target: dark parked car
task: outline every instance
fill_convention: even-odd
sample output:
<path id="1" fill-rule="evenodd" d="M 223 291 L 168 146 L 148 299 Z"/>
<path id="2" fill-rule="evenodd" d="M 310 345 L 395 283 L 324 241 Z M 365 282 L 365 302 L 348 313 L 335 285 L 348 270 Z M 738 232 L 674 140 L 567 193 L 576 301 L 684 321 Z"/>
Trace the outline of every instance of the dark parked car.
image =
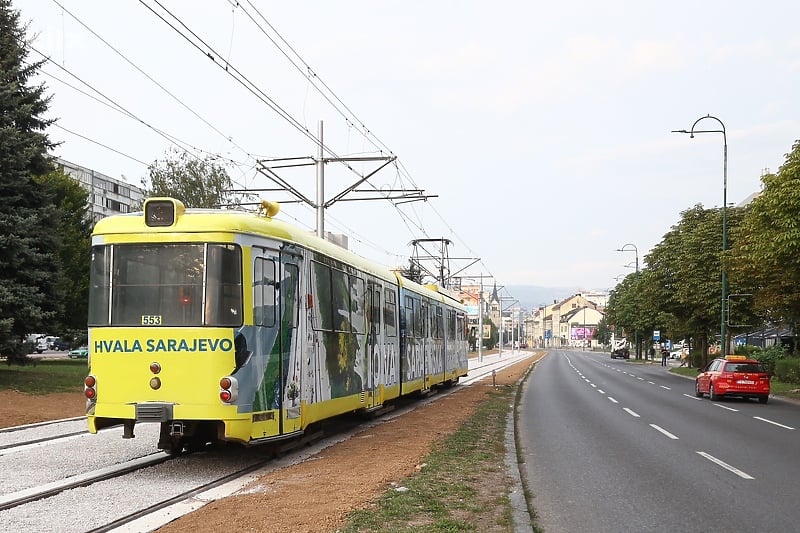
<path id="1" fill-rule="evenodd" d="M 60 340 L 54 340 L 51 344 L 51 349 L 59 351 L 64 351 L 69 350 L 69 345 L 66 343 Z"/>

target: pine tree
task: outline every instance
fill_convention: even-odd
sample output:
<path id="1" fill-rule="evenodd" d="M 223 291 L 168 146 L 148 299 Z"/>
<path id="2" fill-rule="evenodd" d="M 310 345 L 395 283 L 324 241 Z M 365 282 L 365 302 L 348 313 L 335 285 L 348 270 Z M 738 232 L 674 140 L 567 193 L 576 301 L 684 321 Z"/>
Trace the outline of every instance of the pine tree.
<path id="1" fill-rule="evenodd" d="M 31 333 L 48 333 L 48 326 L 57 314 L 61 304 L 58 293 L 60 268 L 54 252 L 59 244 L 54 229 L 57 225 L 58 215 L 50 190 L 37 185 L 32 177 L 50 172 L 53 168 L 47 152 L 53 146 L 44 131 L 52 121 L 43 117 L 50 103 L 43 84 L 32 86 L 30 79 L 38 70 L 43 62 L 27 62 L 26 28 L 20 25 L 20 13 L 12 8 L 10 0 L 0 0 L 0 200 L 0 311 L 0 354 L 7 356 L 9 362 L 25 362 L 26 356 L 25 335 Z"/>

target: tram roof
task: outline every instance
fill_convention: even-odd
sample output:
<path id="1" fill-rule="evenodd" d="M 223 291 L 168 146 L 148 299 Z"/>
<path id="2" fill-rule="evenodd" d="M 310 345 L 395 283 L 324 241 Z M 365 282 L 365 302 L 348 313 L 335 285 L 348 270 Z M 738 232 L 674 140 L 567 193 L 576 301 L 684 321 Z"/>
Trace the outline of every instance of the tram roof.
<path id="1" fill-rule="evenodd" d="M 202 235 L 215 234 L 250 235 L 274 238 L 280 241 L 293 243 L 351 265 L 371 274 L 451 305 L 459 305 L 460 301 L 448 292 L 436 286 L 422 285 L 401 276 L 395 271 L 321 238 L 312 233 L 293 224 L 260 213 L 238 210 L 189 208 L 176 214 L 174 223 L 168 226 L 147 226 L 144 212 L 123 214 L 107 217 L 97 222 L 93 231 L 93 238 L 100 238 L 103 243 L 164 242 L 185 239 L 190 242 L 203 240 Z"/>
<path id="2" fill-rule="evenodd" d="M 368 260 L 353 252 L 320 238 L 304 229 L 278 219 L 266 217 L 257 213 L 244 211 L 189 208 L 175 220 L 173 225 L 162 227 L 146 226 L 144 212 L 139 212 L 112 216 L 99 220 L 93 229 L 93 237 L 102 235 L 104 242 L 133 242 L 131 236 L 138 236 L 135 241 L 150 241 L 175 240 L 176 236 L 181 235 L 192 241 L 200 240 L 200 234 L 226 233 L 251 235 L 274 238 L 281 241 L 293 243 L 321 253 L 388 279 L 395 279 L 395 273 L 387 267 Z"/>

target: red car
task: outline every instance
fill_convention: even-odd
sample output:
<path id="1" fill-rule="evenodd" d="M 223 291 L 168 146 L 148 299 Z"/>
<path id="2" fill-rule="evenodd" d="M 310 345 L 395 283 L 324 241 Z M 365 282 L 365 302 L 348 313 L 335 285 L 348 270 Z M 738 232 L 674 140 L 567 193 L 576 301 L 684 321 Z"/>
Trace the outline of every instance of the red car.
<path id="1" fill-rule="evenodd" d="M 763 364 L 756 360 L 749 359 L 744 356 L 734 356 L 730 355 L 723 358 L 716 358 L 705 367 L 696 378 L 696 388 L 695 393 L 698 398 L 707 393 L 711 400 L 717 400 L 723 397 L 732 396 L 737 396 L 745 398 L 758 398 L 760 403 L 768 403 L 770 391 L 770 378 Z"/>

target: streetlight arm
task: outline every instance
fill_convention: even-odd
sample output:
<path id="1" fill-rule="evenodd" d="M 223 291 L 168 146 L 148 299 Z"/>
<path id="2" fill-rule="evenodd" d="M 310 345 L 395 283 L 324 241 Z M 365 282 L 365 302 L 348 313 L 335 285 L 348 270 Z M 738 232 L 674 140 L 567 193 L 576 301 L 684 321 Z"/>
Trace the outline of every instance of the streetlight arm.
<path id="1" fill-rule="evenodd" d="M 635 260 L 636 258 L 635 264 L 636 272 L 639 273 L 639 265 L 638 248 L 635 244 L 631 243 L 627 243 L 620 248 L 616 250 L 620 252 L 629 251 L 635 251 Z M 632 250 L 628 249 L 629 246 L 632 247 Z"/>
<path id="2" fill-rule="evenodd" d="M 727 248 L 727 158 L 727 137 L 724 123 L 716 117 L 709 114 L 699 118 L 693 123 L 690 131 L 682 130 L 673 130 L 673 132 L 682 133 L 688 133 L 692 139 L 695 133 L 721 133 L 723 136 L 723 192 L 722 215 L 722 247 L 723 255 Z M 727 333 L 726 306 L 727 284 L 727 274 L 723 256 L 721 259 L 721 301 L 720 338 L 723 348 L 723 354 L 727 354 Z M 720 126 L 721 130 L 695 130 L 696 125 L 704 119 L 714 119 Z"/>

